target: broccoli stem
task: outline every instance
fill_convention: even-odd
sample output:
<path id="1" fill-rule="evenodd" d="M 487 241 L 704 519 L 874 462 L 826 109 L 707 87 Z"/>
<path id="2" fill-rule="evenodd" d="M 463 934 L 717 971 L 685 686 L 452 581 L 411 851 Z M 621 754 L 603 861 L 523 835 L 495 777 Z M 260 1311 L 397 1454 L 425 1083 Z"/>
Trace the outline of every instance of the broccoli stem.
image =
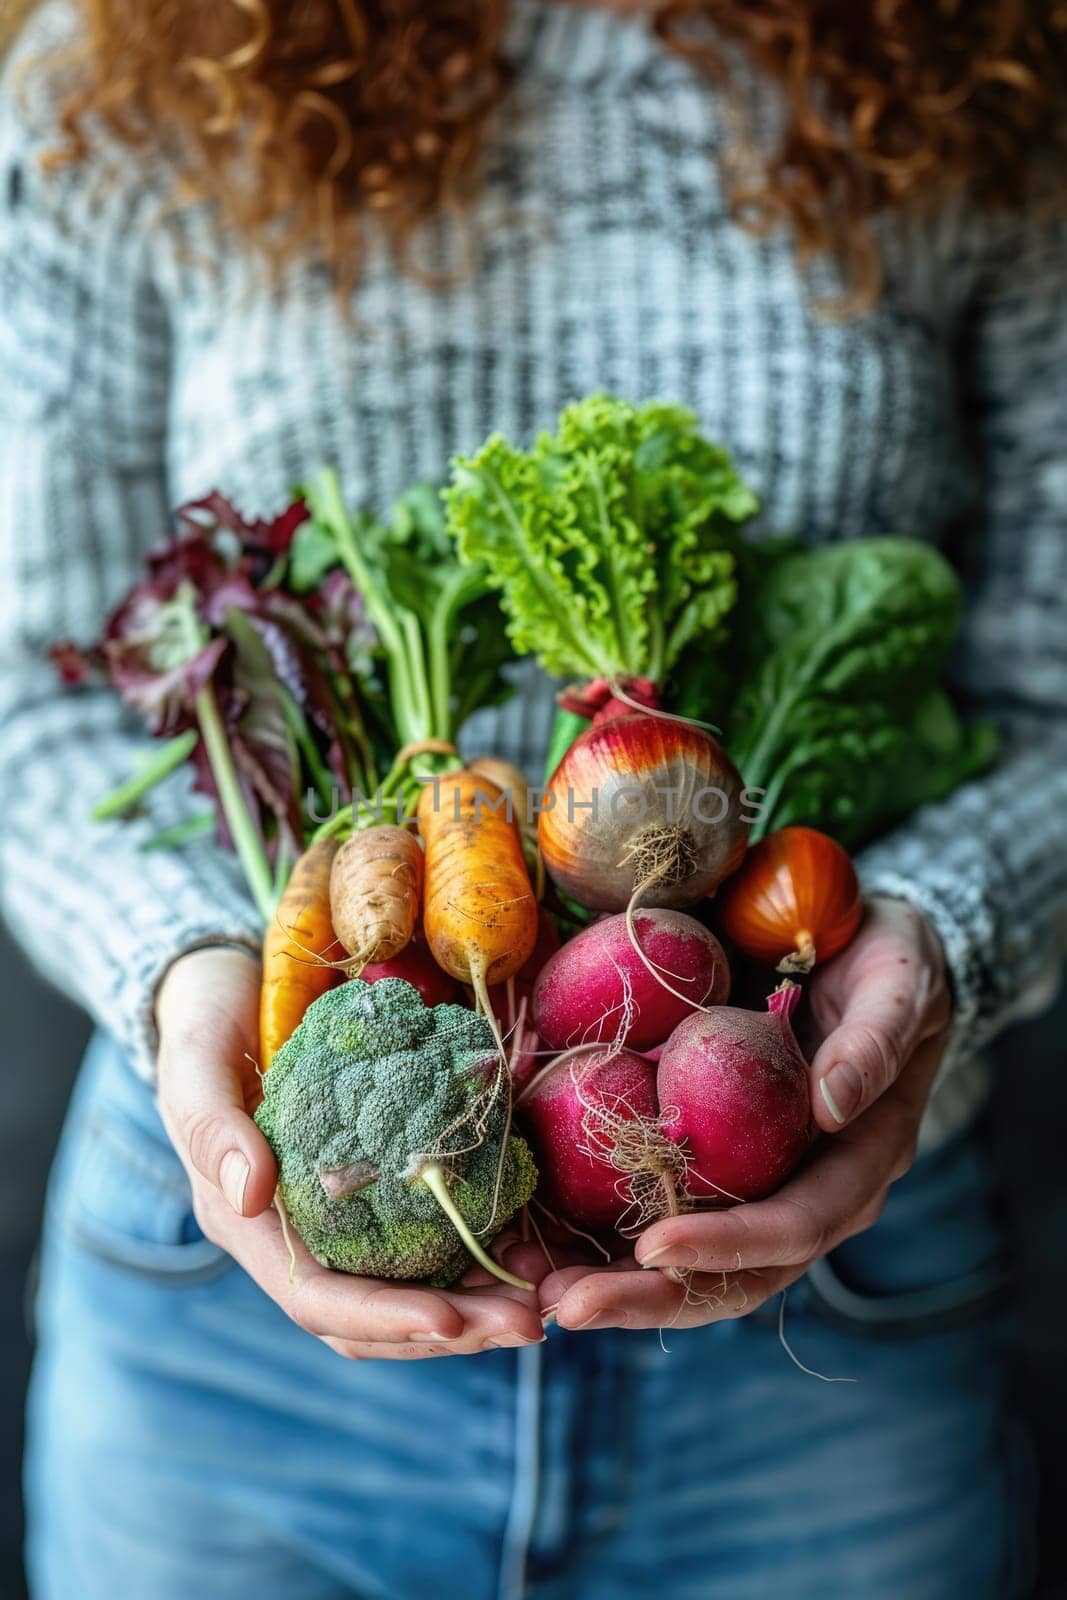
<path id="1" fill-rule="evenodd" d="M 535 1285 L 510 1273 L 491 1258 L 477 1240 L 456 1205 L 449 1191 L 443 1168 L 439 1163 L 431 1162 L 421 1168 L 417 1177 L 428 1189 L 457 1232 L 471 1256 L 488 1271 L 497 1278 L 513 1287 L 532 1292 Z"/>

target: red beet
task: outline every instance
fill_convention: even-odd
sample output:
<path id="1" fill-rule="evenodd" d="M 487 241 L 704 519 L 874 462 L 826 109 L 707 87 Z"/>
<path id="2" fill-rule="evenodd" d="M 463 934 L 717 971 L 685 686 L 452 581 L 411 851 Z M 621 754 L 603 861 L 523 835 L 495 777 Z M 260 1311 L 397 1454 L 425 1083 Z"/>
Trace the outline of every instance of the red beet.
<path id="1" fill-rule="evenodd" d="M 661 1165 L 679 1171 L 675 1150 L 657 1130 L 656 1067 L 639 1055 L 625 1051 L 577 1053 L 545 1068 L 518 1104 L 519 1114 L 530 1137 L 541 1176 L 540 1191 L 548 1208 L 579 1226 L 595 1229 L 640 1222 L 648 1209 L 647 1187 L 656 1184 Z M 658 1216 L 663 1208 L 654 1204 L 651 1211 Z"/>
<path id="2" fill-rule="evenodd" d="M 789 983 L 769 997 L 767 1014 L 724 1006 L 690 1016 L 677 1027 L 662 1051 L 658 1071 L 658 1093 L 665 1133 L 686 1148 L 691 1160 L 687 1183 L 688 1193 L 697 1201 L 761 1198 L 778 1188 L 808 1148 L 811 1127 L 809 1070 L 795 1039 L 789 1018 L 800 994 L 799 986 Z"/>
<path id="3" fill-rule="evenodd" d="M 722 1005 L 729 993 L 729 967 L 719 941 L 695 919 L 677 910 L 640 909 L 633 913 L 634 932 L 644 955 L 661 976 L 650 971 L 630 939 L 624 913 L 605 917 L 579 933 L 546 962 L 534 986 L 531 1017 L 538 1032 L 553 1049 L 564 1049 L 580 1043 L 619 1042 L 639 1051 L 660 1045 L 697 1005 Z"/>

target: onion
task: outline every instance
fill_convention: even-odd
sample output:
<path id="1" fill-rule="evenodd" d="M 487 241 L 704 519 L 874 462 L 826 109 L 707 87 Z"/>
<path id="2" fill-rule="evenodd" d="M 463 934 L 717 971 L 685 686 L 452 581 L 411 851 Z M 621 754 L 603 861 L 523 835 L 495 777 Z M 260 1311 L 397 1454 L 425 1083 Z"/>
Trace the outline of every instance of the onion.
<path id="1" fill-rule="evenodd" d="M 718 926 L 746 957 L 775 966 L 782 973 L 803 973 L 841 951 L 853 938 L 862 917 L 862 899 L 856 872 L 846 851 L 831 838 L 813 828 L 791 826 L 769 834 L 751 849 L 737 874 L 725 885 L 717 900 Z"/>
<path id="2" fill-rule="evenodd" d="M 545 865 L 559 888 L 589 910 L 621 911 L 632 906 L 646 890 L 654 889 L 656 906 L 682 907 L 708 894 L 742 862 L 749 824 L 741 815 L 742 778 L 716 740 L 703 729 L 683 720 L 637 711 L 600 722 L 583 732 L 563 757 L 549 783 L 539 821 L 539 843 Z"/>

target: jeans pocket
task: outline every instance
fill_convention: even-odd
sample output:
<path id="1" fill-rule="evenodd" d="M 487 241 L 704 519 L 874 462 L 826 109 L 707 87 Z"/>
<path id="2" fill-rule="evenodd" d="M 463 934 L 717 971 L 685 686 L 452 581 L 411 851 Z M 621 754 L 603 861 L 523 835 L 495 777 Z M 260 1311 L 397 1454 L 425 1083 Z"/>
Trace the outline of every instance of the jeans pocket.
<path id="1" fill-rule="evenodd" d="M 974 1133 L 922 1158 L 892 1190 L 876 1225 L 844 1243 L 810 1268 L 804 1281 L 803 1301 L 814 1313 L 855 1333 L 891 1338 L 933 1334 L 1011 1309 L 1011 1257 L 992 1172 L 983 1143 Z"/>
<path id="2" fill-rule="evenodd" d="M 171 1283 L 216 1275 L 232 1264 L 228 1254 L 205 1237 L 194 1217 L 190 1187 L 178 1158 L 119 1108 L 105 1102 L 87 1107 L 85 1116 L 74 1129 L 49 1204 L 54 1221 L 75 1245 L 112 1265 Z"/>

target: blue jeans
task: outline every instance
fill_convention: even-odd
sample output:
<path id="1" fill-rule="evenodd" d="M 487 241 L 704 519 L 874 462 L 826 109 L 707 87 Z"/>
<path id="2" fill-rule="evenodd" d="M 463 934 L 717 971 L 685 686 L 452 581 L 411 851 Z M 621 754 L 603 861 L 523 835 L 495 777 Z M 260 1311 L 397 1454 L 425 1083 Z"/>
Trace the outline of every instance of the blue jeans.
<path id="1" fill-rule="evenodd" d="M 896 1187 L 876 1228 L 841 1249 L 788 1295 L 787 1338 L 806 1366 L 858 1381 L 828 1385 L 791 1365 L 778 1340 L 777 1307 L 699 1331 L 657 1333 L 552 1333 L 543 1347 L 422 1363 L 348 1363 L 292 1324 L 196 1227 L 187 1186 L 148 1092 L 104 1038 L 92 1045 L 70 1111 L 51 1186 L 37 1306 L 39 1347 L 31 1394 L 27 1476 L 30 1576 L 34 1600 L 343 1600 L 438 1600 L 629 1600 L 806 1600 L 834 1593 L 856 1600 L 997 1600 L 1027 1593 L 1029 1458 L 1002 1391 L 1003 1249 L 978 1143 L 964 1140 L 925 1159 Z"/>

